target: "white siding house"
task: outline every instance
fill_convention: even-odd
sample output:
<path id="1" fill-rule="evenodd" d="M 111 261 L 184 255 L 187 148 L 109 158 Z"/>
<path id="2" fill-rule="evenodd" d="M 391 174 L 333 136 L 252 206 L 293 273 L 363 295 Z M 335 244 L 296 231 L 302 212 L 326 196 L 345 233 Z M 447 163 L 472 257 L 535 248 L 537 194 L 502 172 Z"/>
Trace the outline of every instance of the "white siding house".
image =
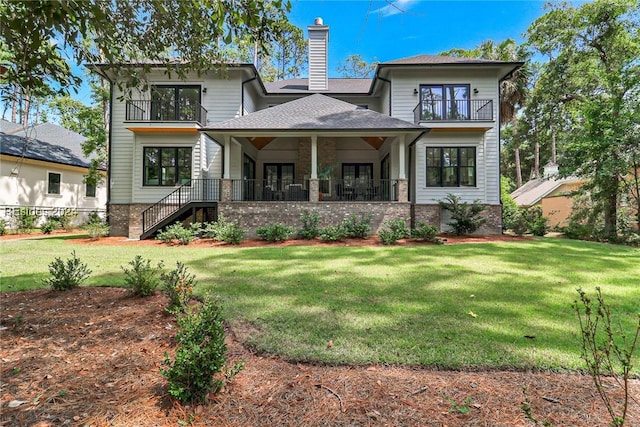
<path id="1" fill-rule="evenodd" d="M 372 213 L 375 228 L 391 217 L 442 225 L 444 217 L 437 202 L 454 193 L 469 203 L 478 200 L 487 206 L 488 221 L 482 233 L 500 233 L 502 228 L 499 184 L 499 83 L 523 64 L 518 63 L 423 55 L 378 64 L 372 79 L 334 79 L 328 77 L 329 26 L 320 19 L 309 27 L 309 77 L 264 83 L 253 64 L 233 64 L 181 80 L 169 77 L 159 65 L 149 76 L 149 90 L 121 93 L 113 84 L 109 214 L 112 234 L 146 238 L 174 220 L 208 219 L 222 213 L 250 229 L 276 221 L 297 224 L 302 209 L 318 210 L 326 225 L 352 213 Z M 98 66 L 100 74 L 110 78 L 109 64 Z"/>

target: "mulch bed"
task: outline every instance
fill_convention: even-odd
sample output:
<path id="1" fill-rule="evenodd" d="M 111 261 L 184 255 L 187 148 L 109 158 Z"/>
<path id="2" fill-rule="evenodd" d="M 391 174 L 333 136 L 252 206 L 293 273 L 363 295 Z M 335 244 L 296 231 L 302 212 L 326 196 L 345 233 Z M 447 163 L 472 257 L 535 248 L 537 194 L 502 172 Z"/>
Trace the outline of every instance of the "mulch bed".
<path id="1" fill-rule="evenodd" d="M 589 377 L 575 373 L 493 371 L 443 371 L 425 368 L 378 365 L 364 366 L 321 366 L 288 362 L 266 354 L 256 354 L 242 344 L 230 329 L 227 340 L 229 362 L 245 360 L 245 367 L 219 395 L 211 396 L 205 405 L 181 406 L 167 396 L 165 379 L 159 372 L 165 353 L 173 354 L 176 326 L 173 318 L 164 312 L 166 298 L 159 294 L 145 299 L 130 297 L 122 288 L 78 288 L 64 293 L 47 290 L 0 293 L 0 426 L 51 426 L 72 425 L 113 426 L 159 426 L 194 425 L 229 426 L 532 426 L 521 408 L 524 386 L 535 418 L 549 421 L 556 426 L 607 426 L 610 418 Z M 631 403 L 627 426 L 640 426 L 640 404 Z M 112 237 L 88 244 L 133 244 Z M 622 393 L 610 379 L 606 384 L 619 402 Z M 632 382 L 632 394 L 640 397 L 640 379 Z"/>

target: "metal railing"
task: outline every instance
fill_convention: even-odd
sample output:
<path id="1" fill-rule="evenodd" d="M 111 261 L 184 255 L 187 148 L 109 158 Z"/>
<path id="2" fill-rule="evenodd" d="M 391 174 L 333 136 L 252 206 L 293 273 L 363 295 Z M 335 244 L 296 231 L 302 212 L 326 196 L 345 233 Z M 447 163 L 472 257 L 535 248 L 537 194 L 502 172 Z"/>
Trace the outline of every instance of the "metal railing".
<path id="1" fill-rule="evenodd" d="M 142 217 L 143 233 L 149 230 L 179 210 L 186 205 L 193 202 L 211 202 L 220 200 L 221 190 L 221 179 L 193 179 L 181 186 L 158 202 L 148 208 L 142 212 Z"/>
<path id="2" fill-rule="evenodd" d="M 397 201 L 397 180 L 391 179 L 351 180 L 353 179 L 333 180 L 321 180 L 319 186 L 323 194 L 323 201 Z M 326 189 L 330 190 L 327 192 L 323 191 Z"/>
<path id="3" fill-rule="evenodd" d="M 472 100 L 422 100 L 414 109 L 414 122 L 417 123 L 429 121 L 493 121 L 493 100 L 486 100 L 474 99 Z"/>
<path id="4" fill-rule="evenodd" d="M 178 103 L 174 101 L 146 100 L 126 100 L 126 106 L 125 119 L 128 121 L 169 121 L 192 122 L 197 122 L 201 124 L 206 124 L 207 110 L 198 103 L 193 101 L 186 101 Z"/>
<path id="5" fill-rule="evenodd" d="M 231 197 L 233 201 L 309 201 L 309 187 L 308 180 L 267 180 L 245 179 L 232 180 L 232 195 Z"/>

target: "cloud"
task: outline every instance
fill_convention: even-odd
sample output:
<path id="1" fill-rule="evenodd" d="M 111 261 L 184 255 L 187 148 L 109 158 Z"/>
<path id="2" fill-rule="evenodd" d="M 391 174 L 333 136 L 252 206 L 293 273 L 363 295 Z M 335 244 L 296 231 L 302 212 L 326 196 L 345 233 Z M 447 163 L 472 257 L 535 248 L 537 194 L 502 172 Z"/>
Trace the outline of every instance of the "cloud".
<path id="1" fill-rule="evenodd" d="M 386 17 L 406 12 L 418 2 L 417 0 L 385 0 L 387 5 L 372 11 L 369 13 L 373 14 L 377 13 L 382 17 Z"/>

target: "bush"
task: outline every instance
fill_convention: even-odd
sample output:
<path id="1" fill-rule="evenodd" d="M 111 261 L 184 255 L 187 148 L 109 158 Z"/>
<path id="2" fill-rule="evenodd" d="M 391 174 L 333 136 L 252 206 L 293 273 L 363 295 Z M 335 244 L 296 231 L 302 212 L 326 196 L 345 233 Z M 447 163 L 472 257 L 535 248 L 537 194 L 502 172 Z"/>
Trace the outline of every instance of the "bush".
<path id="1" fill-rule="evenodd" d="M 372 230 L 370 223 L 373 215 L 369 213 L 370 214 L 366 214 L 362 213 L 359 219 L 355 214 L 351 215 L 342 222 L 342 228 L 344 229 L 346 237 L 355 238 L 366 238 Z"/>
<path id="2" fill-rule="evenodd" d="M 246 231 L 240 228 L 237 222 L 228 220 L 222 215 L 220 215 L 218 221 L 206 225 L 203 233 L 203 237 L 209 238 L 231 244 L 239 244 L 244 238 Z"/>
<path id="3" fill-rule="evenodd" d="M 89 225 L 97 223 L 103 223 L 103 221 L 100 215 L 97 211 L 93 211 L 89 213 L 89 214 L 85 225 Z"/>
<path id="4" fill-rule="evenodd" d="M 298 234 L 302 239 L 311 240 L 319 236 L 320 232 L 319 226 L 321 219 L 319 213 L 314 211 L 303 210 L 300 219 L 303 225 L 301 229 Z"/>
<path id="5" fill-rule="evenodd" d="M 411 230 L 411 237 L 415 239 L 436 243 L 441 241 L 437 238 L 438 231 L 437 227 L 428 225 L 424 222 L 420 221 L 421 222 L 417 222 L 416 227 Z"/>
<path id="6" fill-rule="evenodd" d="M 30 208 L 20 208 L 17 213 L 16 222 L 18 233 L 31 233 L 35 226 L 37 216 L 31 212 Z"/>
<path id="7" fill-rule="evenodd" d="M 64 215 L 54 216 L 50 216 L 48 220 L 54 221 L 63 229 L 67 231 L 71 230 L 73 227 L 72 222 L 75 217 L 77 217 L 77 213 L 69 211 L 65 211 Z"/>
<path id="8" fill-rule="evenodd" d="M 339 241 L 345 238 L 346 234 L 344 230 L 340 224 L 336 226 L 328 226 L 320 230 L 320 234 L 319 236 L 321 240 L 325 241 L 334 242 Z"/>
<path id="9" fill-rule="evenodd" d="M 544 236 L 548 229 L 548 219 L 542 216 L 542 209 L 538 206 L 534 206 L 527 208 L 519 208 L 515 214 L 511 215 L 508 222 L 505 222 L 505 228 L 509 229 L 517 235 L 522 235 L 526 233 L 530 233 L 539 236 Z"/>
<path id="10" fill-rule="evenodd" d="M 164 243 L 171 244 L 175 244 L 176 242 L 182 245 L 187 245 L 197 238 L 200 234 L 201 230 L 201 223 L 197 222 L 190 224 L 189 228 L 185 228 L 181 223 L 175 223 L 165 228 L 165 231 L 159 232 L 156 238 Z"/>
<path id="11" fill-rule="evenodd" d="M 384 245 L 393 245 L 399 240 L 410 236 L 410 230 L 405 221 L 401 219 L 393 219 L 384 222 L 383 227 L 379 232 L 378 235 L 379 238 Z"/>
<path id="12" fill-rule="evenodd" d="M 135 259 L 127 263 L 131 266 L 131 270 L 121 265 L 121 268 L 125 275 L 125 285 L 129 290 L 132 295 L 143 297 L 153 295 L 159 285 L 159 277 L 162 267 L 162 263 L 159 263 L 157 267 L 153 267 L 150 260 L 144 260 L 141 255 L 136 255 Z"/>
<path id="13" fill-rule="evenodd" d="M 197 312 L 190 312 L 178 319 L 179 331 L 176 336 L 178 346 L 173 361 L 165 351 L 165 360 L 163 364 L 169 368 L 159 370 L 168 380 L 168 393 L 183 403 L 198 402 L 204 402 L 208 393 L 212 391 L 217 392 L 223 387 L 224 381 L 215 375 L 224 371 L 226 363 L 226 353 L 225 334 L 221 309 L 215 302 L 208 297 Z M 236 368 L 233 371 L 234 375 L 240 369 Z"/>
<path id="14" fill-rule="evenodd" d="M 166 310 L 171 313 L 181 312 L 185 312 L 189 302 L 193 295 L 193 289 L 196 283 L 194 274 L 189 273 L 188 268 L 181 262 L 177 260 L 175 269 L 167 273 L 163 272 L 160 276 L 162 283 L 162 293 L 169 298 L 169 302 Z"/>
<path id="15" fill-rule="evenodd" d="M 51 234 L 51 232 L 58 228 L 58 222 L 50 218 L 40 225 L 40 231 L 44 234 Z"/>
<path id="16" fill-rule="evenodd" d="M 108 224 L 101 222 L 90 222 L 84 227 L 92 240 L 97 240 L 102 237 L 108 236 L 110 228 Z"/>
<path id="17" fill-rule="evenodd" d="M 444 201 L 440 201 L 439 204 L 442 208 L 451 212 L 452 222 L 446 224 L 453 228 L 454 235 L 464 235 L 471 234 L 476 231 L 486 222 L 486 218 L 482 218 L 481 214 L 487 207 L 481 204 L 478 199 L 471 204 L 465 202 L 461 202 L 459 197 L 452 194 L 448 194 Z"/>
<path id="18" fill-rule="evenodd" d="M 43 284 L 50 287 L 54 290 L 58 290 L 62 291 L 71 289 L 77 287 L 90 276 L 91 270 L 87 268 L 87 264 L 81 262 L 79 258 L 76 257 L 75 251 L 72 252 L 72 258 L 66 260 L 66 262 L 60 258 L 56 258 L 53 262 L 48 265 L 51 277 L 44 280 Z"/>
<path id="19" fill-rule="evenodd" d="M 256 234 L 264 240 L 271 242 L 283 241 L 291 238 L 295 232 L 295 227 L 291 226 L 287 226 L 283 224 L 279 223 L 273 223 L 266 226 L 258 227 L 256 230 Z"/>
<path id="20" fill-rule="evenodd" d="M 0 219 L 0 236 L 5 235 L 7 230 L 7 221 L 4 219 Z"/>

